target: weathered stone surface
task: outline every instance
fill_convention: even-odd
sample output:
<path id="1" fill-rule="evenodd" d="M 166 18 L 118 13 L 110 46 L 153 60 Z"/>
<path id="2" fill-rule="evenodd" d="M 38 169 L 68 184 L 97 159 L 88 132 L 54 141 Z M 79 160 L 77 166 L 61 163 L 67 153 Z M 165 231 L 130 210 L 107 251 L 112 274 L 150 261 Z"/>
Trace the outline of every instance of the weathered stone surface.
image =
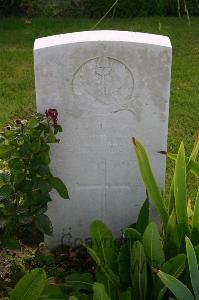
<path id="1" fill-rule="evenodd" d="M 171 60 L 171 45 L 168 37 L 141 33 L 114 31 L 92 31 L 88 32 L 73 33 L 36 39 L 34 49 L 34 58 L 36 87 L 37 109 L 43 114 L 46 108 L 56 108 L 59 113 L 59 121 L 63 128 L 63 132 L 60 136 L 61 142 L 52 149 L 52 165 L 53 173 L 63 179 L 69 189 L 70 201 L 60 199 L 57 194 L 53 193 L 54 200 L 49 206 L 48 214 L 52 221 L 54 229 L 54 237 L 46 237 L 46 241 L 49 246 L 53 247 L 61 243 L 75 242 L 76 238 L 84 238 L 88 236 L 88 225 L 95 219 L 101 219 L 111 228 L 116 236 L 120 236 L 121 229 L 136 220 L 138 212 L 145 198 L 145 189 L 141 180 L 132 144 L 132 136 L 136 137 L 145 145 L 151 160 L 154 172 L 158 179 L 159 184 L 163 185 L 165 173 L 165 158 L 157 152 L 166 149 L 167 145 Z"/>

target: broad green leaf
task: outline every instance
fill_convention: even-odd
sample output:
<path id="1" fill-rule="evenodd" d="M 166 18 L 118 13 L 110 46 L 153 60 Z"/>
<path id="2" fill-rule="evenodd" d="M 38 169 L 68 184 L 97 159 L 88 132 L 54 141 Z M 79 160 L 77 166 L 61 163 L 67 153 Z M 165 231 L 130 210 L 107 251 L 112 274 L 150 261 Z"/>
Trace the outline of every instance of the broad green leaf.
<path id="1" fill-rule="evenodd" d="M 194 248 L 189 238 L 187 237 L 185 238 L 186 242 L 186 246 L 187 256 L 189 268 L 190 276 L 192 284 L 193 289 L 196 299 L 199 299 L 199 272 L 197 260 L 195 250 L 194 252 Z"/>
<path id="2" fill-rule="evenodd" d="M 123 233 L 123 235 L 125 239 L 125 244 L 129 249 L 130 251 L 132 247 L 134 243 L 134 242 L 138 240 L 141 241 L 141 236 L 140 231 L 139 233 L 136 229 L 132 228 L 126 228 Z"/>
<path id="3" fill-rule="evenodd" d="M 98 220 L 95 221 L 90 224 L 90 228 L 89 235 L 92 241 L 92 249 L 96 252 L 99 257 L 101 261 L 111 268 L 113 272 L 117 272 L 117 263 L 116 250 L 115 241 L 113 237 L 112 233 L 106 225 L 102 222 Z"/>
<path id="4" fill-rule="evenodd" d="M 145 254 L 143 246 L 141 242 L 137 241 L 136 241 L 133 246 L 131 254 L 131 270 L 132 284 L 135 290 L 136 296 L 137 294 L 137 299 L 142 300 L 146 299 L 147 291 L 147 263 Z"/>
<path id="5" fill-rule="evenodd" d="M 28 273 L 23 277 L 19 281 L 14 289 L 11 293 L 10 300 L 37 300 L 43 291 L 46 284 L 46 274 L 43 270 L 35 269 Z"/>
<path id="6" fill-rule="evenodd" d="M 117 286 L 116 285 L 111 283 L 111 282 L 107 277 L 104 272 L 102 272 L 100 268 L 98 268 L 96 274 L 96 281 L 104 285 L 105 289 L 106 292 L 108 296 L 112 299 L 117 299 L 118 295 L 118 293 L 119 289 L 115 287 Z"/>
<path id="7" fill-rule="evenodd" d="M 180 254 L 172 258 L 163 264 L 162 268 L 162 272 L 167 273 L 177 278 L 181 275 L 185 268 L 186 262 L 186 255 L 184 254 Z M 167 288 L 165 287 L 163 287 L 163 285 L 161 281 L 158 281 L 155 288 L 156 292 L 158 295 L 157 299 L 159 300 L 163 298 L 163 297 L 166 292 Z"/>
<path id="8" fill-rule="evenodd" d="M 181 275 L 184 270 L 186 263 L 186 255 L 184 254 L 178 254 L 177 256 L 173 257 L 164 263 L 162 267 L 162 271 L 171 275 L 172 275 L 177 278 Z"/>
<path id="9" fill-rule="evenodd" d="M 105 289 L 103 284 L 96 282 L 95 284 L 94 282 L 93 289 L 94 293 L 93 300 L 111 300 L 106 293 Z"/>
<path id="10" fill-rule="evenodd" d="M 53 188 L 58 192 L 61 197 L 65 199 L 69 199 L 68 191 L 65 185 L 62 181 L 62 180 L 56 177 L 51 177 L 50 180 L 51 183 Z"/>
<path id="11" fill-rule="evenodd" d="M 195 300 L 192 294 L 188 288 L 180 281 L 174 277 L 159 270 L 157 274 L 166 287 L 173 293 L 178 300 Z"/>
<path id="12" fill-rule="evenodd" d="M 39 214 L 41 215 L 36 216 L 35 220 L 35 224 L 38 229 L 43 233 L 48 235 L 52 235 L 53 229 L 52 224 L 48 216 L 44 214 Z"/>
<path id="13" fill-rule="evenodd" d="M 92 300 L 93 298 L 92 299 L 92 294 L 86 295 L 88 294 L 86 294 L 81 291 L 82 292 L 77 292 L 71 293 L 71 296 L 68 298 L 64 298 L 68 300 L 71 299 L 70 297 L 76 297 L 75 299 L 73 298 L 73 300 Z"/>
<path id="14" fill-rule="evenodd" d="M 147 227 L 143 235 L 143 244 L 146 255 L 149 261 L 153 267 L 157 267 L 160 268 L 165 261 L 164 253 L 163 251 L 163 247 L 159 232 L 158 233 L 157 225 L 153 222 L 151 222 Z"/>
<path id="15" fill-rule="evenodd" d="M 132 297 L 132 289 L 130 286 L 126 291 L 121 293 L 120 296 L 120 298 L 118 299 L 123 300 L 133 300 Z"/>
<path id="16" fill-rule="evenodd" d="M 107 278 L 107 280 L 109 280 L 111 284 L 118 288 L 120 287 L 120 280 L 118 276 L 109 268 L 109 266 L 104 263 L 93 249 L 89 248 L 87 248 L 87 250 L 89 254 L 95 262 L 97 265 Z"/>
<path id="17" fill-rule="evenodd" d="M 41 151 L 40 153 L 39 151 L 38 157 L 39 161 L 44 164 L 48 165 L 50 162 L 50 157 L 48 152 L 46 151 Z"/>
<path id="18" fill-rule="evenodd" d="M 128 243 L 124 243 L 120 248 L 120 250 L 118 256 L 118 268 L 121 281 L 122 284 L 128 287 L 129 285 L 130 287 L 130 274 L 129 270 L 130 260 L 130 253 L 129 248 L 127 244 Z"/>
<path id="19" fill-rule="evenodd" d="M 74 296 L 70 296 L 68 300 L 80 300 L 78 298 Z"/>
<path id="20" fill-rule="evenodd" d="M 183 143 L 181 143 L 178 153 L 176 161 L 176 163 L 174 175 L 174 192 L 175 198 L 176 214 L 178 223 L 183 229 L 185 234 L 188 230 L 188 226 L 187 205 L 187 198 L 186 177 L 186 171 L 185 152 Z"/>
<path id="21" fill-rule="evenodd" d="M 146 152 L 144 148 L 139 141 L 134 138 L 133 141 L 134 146 L 140 170 L 142 177 L 143 180 L 147 190 L 163 222 L 164 226 L 166 226 L 168 219 L 168 215 L 164 204 L 162 195 L 160 190 L 157 184 L 153 174 L 151 168 Z"/>
<path id="22" fill-rule="evenodd" d="M 59 286 L 53 285 L 47 285 L 44 290 L 40 297 L 39 296 L 39 300 L 66 300 L 66 296 L 61 290 Z"/>
<path id="23" fill-rule="evenodd" d="M 78 273 L 74 273 L 66 277 L 65 282 L 67 285 L 73 288 L 77 291 L 83 290 L 90 291 L 92 290 L 93 282 L 93 278 L 91 274 L 89 273 L 84 273 L 82 274 Z"/>
<path id="24" fill-rule="evenodd" d="M 143 234 L 149 222 L 149 201 L 148 196 L 144 203 L 142 207 L 141 208 L 140 213 L 139 213 L 136 225 L 136 229 L 142 234 Z"/>
<path id="25" fill-rule="evenodd" d="M 198 191 L 194 207 L 194 211 L 192 221 L 192 240 L 195 246 L 196 245 L 197 245 L 199 241 L 199 189 Z"/>

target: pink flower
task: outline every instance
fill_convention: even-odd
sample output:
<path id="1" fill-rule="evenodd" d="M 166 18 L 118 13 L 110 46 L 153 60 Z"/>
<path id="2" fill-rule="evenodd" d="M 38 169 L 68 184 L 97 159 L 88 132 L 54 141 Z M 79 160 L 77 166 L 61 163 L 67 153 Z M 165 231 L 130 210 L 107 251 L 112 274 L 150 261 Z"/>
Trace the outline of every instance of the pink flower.
<path id="1" fill-rule="evenodd" d="M 46 110 L 45 115 L 46 113 L 46 117 L 50 125 L 54 126 L 55 128 L 58 124 L 57 125 L 58 117 L 58 113 L 56 109 L 48 108 L 50 109 Z"/>

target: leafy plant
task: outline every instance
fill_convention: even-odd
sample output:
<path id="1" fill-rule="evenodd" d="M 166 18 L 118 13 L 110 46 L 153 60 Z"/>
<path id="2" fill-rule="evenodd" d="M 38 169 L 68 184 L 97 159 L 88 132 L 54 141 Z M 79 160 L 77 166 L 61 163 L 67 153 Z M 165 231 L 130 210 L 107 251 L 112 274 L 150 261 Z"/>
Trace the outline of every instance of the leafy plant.
<path id="1" fill-rule="evenodd" d="M 43 233 L 50 235 L 52 232 L 52 226 L 50 221 L 45 213 L 47 209 L 47 205 L 51 200 L 50 192 L 54 187 L 62 198 L 68 199 L 68 193 L 64 183 L 59 178 L 53 177 L 49 167 L 50 161 L 50 143 L 56 143 L 60 141 L 56 138 L 56 134 L 62 130 L 57 123 L 58 112 L 54 109 L 49 109 L 44 116 L 40 114 L 35 114 L 28 120 L 15 120 L 14 126 L 6 125 L 0 135 L 0 164 L 1 168 L 0 175 L 0 221 L 3 228 L 3 236 L 4 240 L 14 236 L 14 234 L 25 230 L 32 230 L 36 228 Z"/>
<path id="2" fill-rule="evenodd" d="M 185 236 L 187 235 L 192 241 L 194 245 L 197 245 L 199 241 L 199 221 L 198 206 L 199 196 L 198 194 L 194 204 L 190 199 L 188 202 L 187 189 L 187 185 L 186 183 L 189 172 L 192 172 L 198 179 L 199 175 L 199 163 L 196 161 L 199 149 L 199 139 L 197 138 L 190 157 L 186 157 L 185 152 L 184 145 L 182 142 L 177 155 L 166 153 L 168 157 L 176 160 L 174 176 L 171 185 L 169 199 L 165 201 L 168 197 L 160 192 L 152 171 L 146 152 L 140 142 L 133 138 L 133 141 L 142 177 L 145 185 L 150 197 L 154 204 L 158 212 L 163 223 L 164 245 L 165 253 L 168 258 L 181 252 L 179 251 L 185 252 Z"/>
<path id="3" fill-rule="evenodd" d="M 174 277 L 161 271 L 158 271 L 158 276 L 168 289 L 170 289 L 173 294 L 180 300 L 195 300 L 199 299 L 199 273 L 198 264 L 195 251 L 193 246 L 189 238 L 187 236 L 186 238 L 186 247 L 188 263 L 192 287 L 195 297 L 194 297 L 192 293 L 187 287 L 187 286 L 180 281 Z"/>
<path id="4" fill-rule="evenodd" d="M 197 140 L 190 157 L 186 157 L 183 144 L 181 144 L 177 155 L 166 154 L 176 160 L 174 176 L 171 186 L 171 190 L 168 201 L 165 203 L 165 196 L 161 193 L 154 176 L 146 153 L 143 147 L 138 141 L 133 139 L 140 169 L 145 184 L 147 189 L 147 197 L 141 209 L 136 223 L 123 230 L 123 235 L 119 245 L 115 240 L 110 230 L 105 224 L 98 220 L 94 221 L 90 226 L 90 231 L 91 245 L 85 245 L 89 254 L 97 266 L 95 276 L 88 273 L 83 274 L 77 273 L 68 275 L 65 280 L 65 284 L 54 288 L 60 291 L 71 299 L 92 299 L 96 300 L 100 299 L 113 300 L 155 300 L 167 299 L 174 294 L 177 299 L 181 300 L 190 299 L 190 300 L 199 299 L 199 272 L 198 268 L 199 250 L 199 244 L 197 239 L 199 219 L 198 210 L 198 194 L 195 204 L 190 205 L 190 201 L 187 200 L 187 189 L 186 185 L 187 173 L 192 172 L 198 177 L 197 168 L 197 156 L 199 149 L 199 141 Z M 156 224 L 150 221 L 149 212 L 149 196 L 155 205 L 160 216 L 163 226 L 162 234 L 160 233 Z M 48 294 L 49 285 L 44 291 L 47 298 Z"/>

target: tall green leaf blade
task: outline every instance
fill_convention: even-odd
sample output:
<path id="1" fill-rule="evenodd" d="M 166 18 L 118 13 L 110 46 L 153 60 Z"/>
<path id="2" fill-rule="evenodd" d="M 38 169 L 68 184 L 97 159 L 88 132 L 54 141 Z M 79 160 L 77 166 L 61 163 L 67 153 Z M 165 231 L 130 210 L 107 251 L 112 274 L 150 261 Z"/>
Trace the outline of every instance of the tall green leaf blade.
<path id="1" fill-rule="evenodd" d="M 186 156 L 187 172 L 189 172 L 189 171 L 197 177 L 199 177 L 199 163 L 197 161 L 191 160 L 189 162 L 189 158 L 187 157 Z M 176 154 L 168 153 L 167 156 L 169 158 L 176 161 L 177 157 L 177 155 Z"/>
<path id="2" fill-rule="evenodd" d="M 143 240 L 142 240 L 146 255 L 149 261 L 153 267 L 157 267 L 160 268 L 165 261 L 164 253 L 163 251 L 163 247 L 160 235 L 158 231 L 157 226 L 154 222 L 151 222 L 147 227 L 145 231 L 143 236 Z"/>
<path id="3" fill-rule="evenodd" d="M 163 264 L 162 268 L 162 272 L 167 273 L 177 278 L 182 274 L 185 268 L 186 262 L 186 255 L 184 254 L 180 254 L 172 258 Z M 162 299 L 167 290 L 167 288 L 165 287 L 163 287 L 163 283 L 160 281 L 159 280 L 156 284 L 155 289 L 157 295 L 158 293 L 158 297 L 154 297 L 157 298 L 158 300 Z"/>
<path id="4" fill-rule="evenodd" d="M 118 266 L 119 274 L 121 281 L 121 283 L 127 287 L 130 286 L 130 274 L 129 270 L 130 260 L 130 252 L 127 244 L 125 242 L 120 248 L 120 250 L 118 256 Z"/>
<path id="5" fill-rule="evenodd" d="M 188 226 L 187 205 L 187 198 L 186 177 L 186 169 L 185 154 L 184 145 L 185 144 L 181 143 L 178 153 L 176 161 L 176 163 L 174 175 L 174 192 L 175 198 L 176 214 L 178 223 L 180 228 L 181 228 L 183 236 L 182 237 L 183 239 L 184 234 L 188 234 Z"/>
<path id="6" fill-rule="evenodd" d="M 149 194 L 149 195 L 154 203 L 159 214 L 162 220 L 164 225 L 166 226 L 168 219 L 168 215 L 164 204 L 162 195 L 160 190 L 157 184 L 153 174 L 151 168 L 146 152 L 144 148 L 139 141 L 134 138 L 133 141 L 134 146 L 140 170 L 144 183 Z"/>
<path id="7" fill-rule="evenodd" d="M 198 191 L 194 207 L 194 211 L 192 221 L 192 240 L 195 246 L 196 245 L 199 243 L 199 189 Z"/>
<path id="8" fill-rule="evenodd" d="M 131 270 L 132 284 L 134 288 L 137 295 L 137 299 L 142 300 L 146 299 L 147 291 L 147 265 L 146 258 L 143 246 L 141 242 L 137 241 L 136 241 L 133 246 L 131 254 Z"/>
<path id="9" fill-rule="evenodd" d="M 93 300 L 111 300 L 106 293 L 104 285 L 100 283 L 96 282 L 95 284 L 94 282 L 93 289 L 94 293 Z"/>
<path id="10" fill-rule="evenodd" d="M 169 215 L 171 214 L 173 209 L 175 205 L 175 201 L 174 188 L 174 178 L 173 178 L 170 189 L 169 193 L 169 197 L 168 206 Z"/>
<path id="11" fill-rule="evenodd" d="M 169 218 L 165 234 L 164 245 L 165 252 L 167 256 L 168 257 L 172 257 L 179 253 L 180 248 L 180 244 L 177 230 L 176 216 L 174 208 Z"/>
<path id="12" fill-rule="evenodd" d="M 197 260 L 195 250 L 194 252 L 194 248 L 189 238 L 187 236 L 186 238 L 186 247 L 188 263 L 189 267 L 190 275 L 191 280 L 193 289 L 196 299 L 199 299 L 199 272 Z"/>
<path id="13" fill-rule="evenodd" d="M 166 287 L 173 293 L 178 300 L 195 300 L 192 294 L 188 288 L 180 281 L 174 277 L 159 270 L 157 274 Z"/>
<path id="14" fill-rule="evenodd" d="M 103 262 L 112 269 L 112 271 L 116 273 L 117 271 L 117 267 L 116 269 L 117 264 L 116 249 L 115 241 L 113 237 L 112 233 L 106 225 L 102 222 L 98 220 L 95 221 L 90 224 L 90 228 L 89 235 L 92 241 L 92 248 L 97 254 L 102 262 Z"/>
<path id="15" fill-rule="evenodd" d="M 35 269 L 28 273 L 23 277 L 20 280 L 12 292 L 10 298 L 10 300 L 35 300 L 39 299 L 39 297 L 44 289 L 47 280 L 46 278 L 46 274 L 43 270 Z"/>
<path id="16" fill-rule="evenodd" d="M 140 213 L 139 213 L 136 225 L 137 232 L 138 231 L 142 234 L 143 234 L 149 222 L 149 201 L 148 196 L 147 198 L 143 204 L 141 208 Z"/>
<path id="17" fill-rule="evenodd" d="M 120 280 L 118 276 L 109 268 L 109 266 L 104 263 L 97 254 L 92 248 L 87 248 L 87 250 L 92 259 L 94 260 L 97 265 L 107 278 L 107 280 L 109 280 L 111 284 L 118 288 L 120 287 Z"/>

